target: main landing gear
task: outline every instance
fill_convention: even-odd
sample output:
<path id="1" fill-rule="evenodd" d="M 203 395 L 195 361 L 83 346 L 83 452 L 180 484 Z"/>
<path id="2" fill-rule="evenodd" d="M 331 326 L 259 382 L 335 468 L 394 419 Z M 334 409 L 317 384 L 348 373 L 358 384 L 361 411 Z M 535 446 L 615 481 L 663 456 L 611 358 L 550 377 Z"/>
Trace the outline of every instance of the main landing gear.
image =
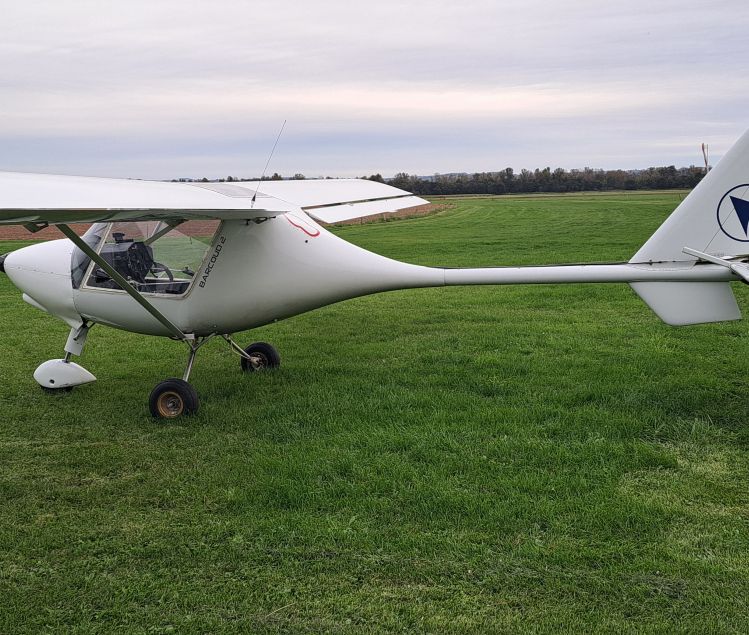
<path id="1" fill-rule="evenodd" d="M 199 408 L 199 399 L 196 391 L 189 381 L 190 376 L 198 350 L 215 335 L 189 338 L 184 340 L 190 348 L 187 364 L 182 378 L 170 378 L 156 385 L 149 397 L 149 409 L 152 417 L 162 419 L 171 419 L 196 413 Z M 82 352 L 91 324 L 85 323 L 79 327 L 72 329 L 65 346 L 65 358 L 46 361 L 34 371 L 34 378 L 45 392 L 56 393 L 70 392 L 74 387 L 96 381 L 96 377 L 87 370 L 70 360 L 73 355 L 80 356 Z M 280 367 L 281 362 L 280 355 L 272 345 L 264 342 L 256 342 L 243 349 L 228 335 L 221 336 L 240 357 L 241 368 L 243 372 L 256 372 Z"/>
<path id="2" fill-rule="evenodd" d="M 241 356 L 240 361 L 242 371 L 247 372 L 253 372 L 268 369 L 278 368 L 281 363 L 281 359 L 277 350 L 270 344 L 263 342 L 257 342 L 250 345 L 244 349 L 244 355 Z"/>
<path id="3" fill-rule="evenodd" d="M 149 398 L 149 409 L 152 416 L 156 418 L 171 419 L 186 415 L 194 414 L 199 409 L 199 401 L 197 393 L 193 386 L 183 379 L 172 378 L 160 382 L 152 391 Z"/>
<path id="4" fill-rule="evenodd" d="M 185 372 L 182 379 L 173 378 L 160 382 L 152 391 L 149 400 L 149 411 L 154 418 L 171 419 L 196 413 L 199 407 L 199 399 L 196 391 L 188 382 L 198 349 L 214 336 L 210 336 L 186 341 L 190 347 L 190 352 Z M 228 335 L 223 335 L 223 337 L 234 351 L 240 355 L 241 369 L 245 372 L 255 372 L 279 367 L 281 362 L 280 356 L 277 350 L 268 343 L 256 342 L 243 349 Z"/>

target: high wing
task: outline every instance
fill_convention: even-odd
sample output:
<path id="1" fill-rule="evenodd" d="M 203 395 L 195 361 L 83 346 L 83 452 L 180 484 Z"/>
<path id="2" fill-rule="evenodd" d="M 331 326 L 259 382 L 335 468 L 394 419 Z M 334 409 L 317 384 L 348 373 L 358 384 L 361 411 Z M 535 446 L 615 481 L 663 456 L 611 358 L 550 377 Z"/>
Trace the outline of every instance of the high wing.
<path id="1" fill-rule="evenodd" d="M 182 183 L 20 173 L 0 172 L 0 225 L 19 224 L 64 224 L 81 222 L 210 219 L 248 219 L 268 217 L 302 209 L 318 220 L 328 223 L 425 204 L 424 200 L 398 189 L 377 182 L 355 179 L 341 179 L 215 183 Z"/>

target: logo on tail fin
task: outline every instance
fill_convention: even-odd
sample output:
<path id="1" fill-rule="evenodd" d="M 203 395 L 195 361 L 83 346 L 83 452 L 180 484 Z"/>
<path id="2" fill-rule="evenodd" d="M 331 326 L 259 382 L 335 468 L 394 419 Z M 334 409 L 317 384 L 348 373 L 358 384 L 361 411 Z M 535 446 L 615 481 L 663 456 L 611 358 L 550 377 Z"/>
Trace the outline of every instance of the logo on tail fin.
<path id="1" fill-rule="evenodd" d="M 749 242 L 749 184 L 742 184 L 731 189 L 721 198 L 717 210 L 717 218 L 719 226 L 723 233 L 733 240 L 741 242 Z"/>

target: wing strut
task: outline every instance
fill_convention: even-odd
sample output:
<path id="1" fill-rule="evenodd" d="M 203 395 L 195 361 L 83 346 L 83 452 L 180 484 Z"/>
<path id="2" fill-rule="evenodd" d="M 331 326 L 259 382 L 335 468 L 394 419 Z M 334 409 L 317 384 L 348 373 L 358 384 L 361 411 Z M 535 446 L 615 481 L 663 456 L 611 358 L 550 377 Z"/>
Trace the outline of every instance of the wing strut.
<path id="1" fill-rule="evenodd" d="M 59 224 L 58 227 L 63 234 L 69 239 L 100 267 L 126 292 L 147 311 L 172 333 L 174 337 L 180 340 L 187 340 L 188 336 L 184 333 L 173 323 L 159 311 L 137 290 L 103 258 L 84 241 L 66 224 Z"/>
<path id="2" fill-rule="evenodd" d="M 149 245 L 168 233 L 181 224 L 185 222 L 184 220 L 168 220 L 166 221 L 162 221 L 157 227 L 156 231 L 145 240 L 143 244 Z"/>

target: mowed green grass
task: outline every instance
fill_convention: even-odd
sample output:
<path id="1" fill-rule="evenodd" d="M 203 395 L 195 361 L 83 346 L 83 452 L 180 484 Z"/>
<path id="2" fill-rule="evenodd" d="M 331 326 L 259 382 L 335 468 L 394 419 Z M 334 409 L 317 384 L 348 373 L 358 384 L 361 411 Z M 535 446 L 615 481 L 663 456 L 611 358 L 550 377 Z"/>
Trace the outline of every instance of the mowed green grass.
<path id="1" fill-rule="evenodd" d="M 202 348 L 192 379 L 202 398 L 199 415 L 173 423 L 156 422 L 147 415 L 147 394 L 160 379 L 181 374 L 186 355 L 181 344 L 96 327 L 81 361 L 100 381 L 63 396 L 45 395 L 31 378 L 38 363 L 61 354 L 66 326 L 24 304 L 6 278 L 0 275 L 0 361 L 0 632 L 276 632 L 748 632 L 749 628 L 749 329 L 744 322 L 676 328 L 663 325 L 625 285 L 444 288 L 398 292 L 357 299 L 238 336 L 239 341 L 268 340 L 281 349 L 283 367 L 267 374 L 241 375 L 237 357 L 218 341 Z M 337 229 L 340 236 L 383 254 L 421 264 L 456 266 L 626 260 L 685 196 L 681 192 L 459 200 L 451 210 L 430 217 Z M 737 284 L 735 293 L 747 314 L 748 292 Z"/>

